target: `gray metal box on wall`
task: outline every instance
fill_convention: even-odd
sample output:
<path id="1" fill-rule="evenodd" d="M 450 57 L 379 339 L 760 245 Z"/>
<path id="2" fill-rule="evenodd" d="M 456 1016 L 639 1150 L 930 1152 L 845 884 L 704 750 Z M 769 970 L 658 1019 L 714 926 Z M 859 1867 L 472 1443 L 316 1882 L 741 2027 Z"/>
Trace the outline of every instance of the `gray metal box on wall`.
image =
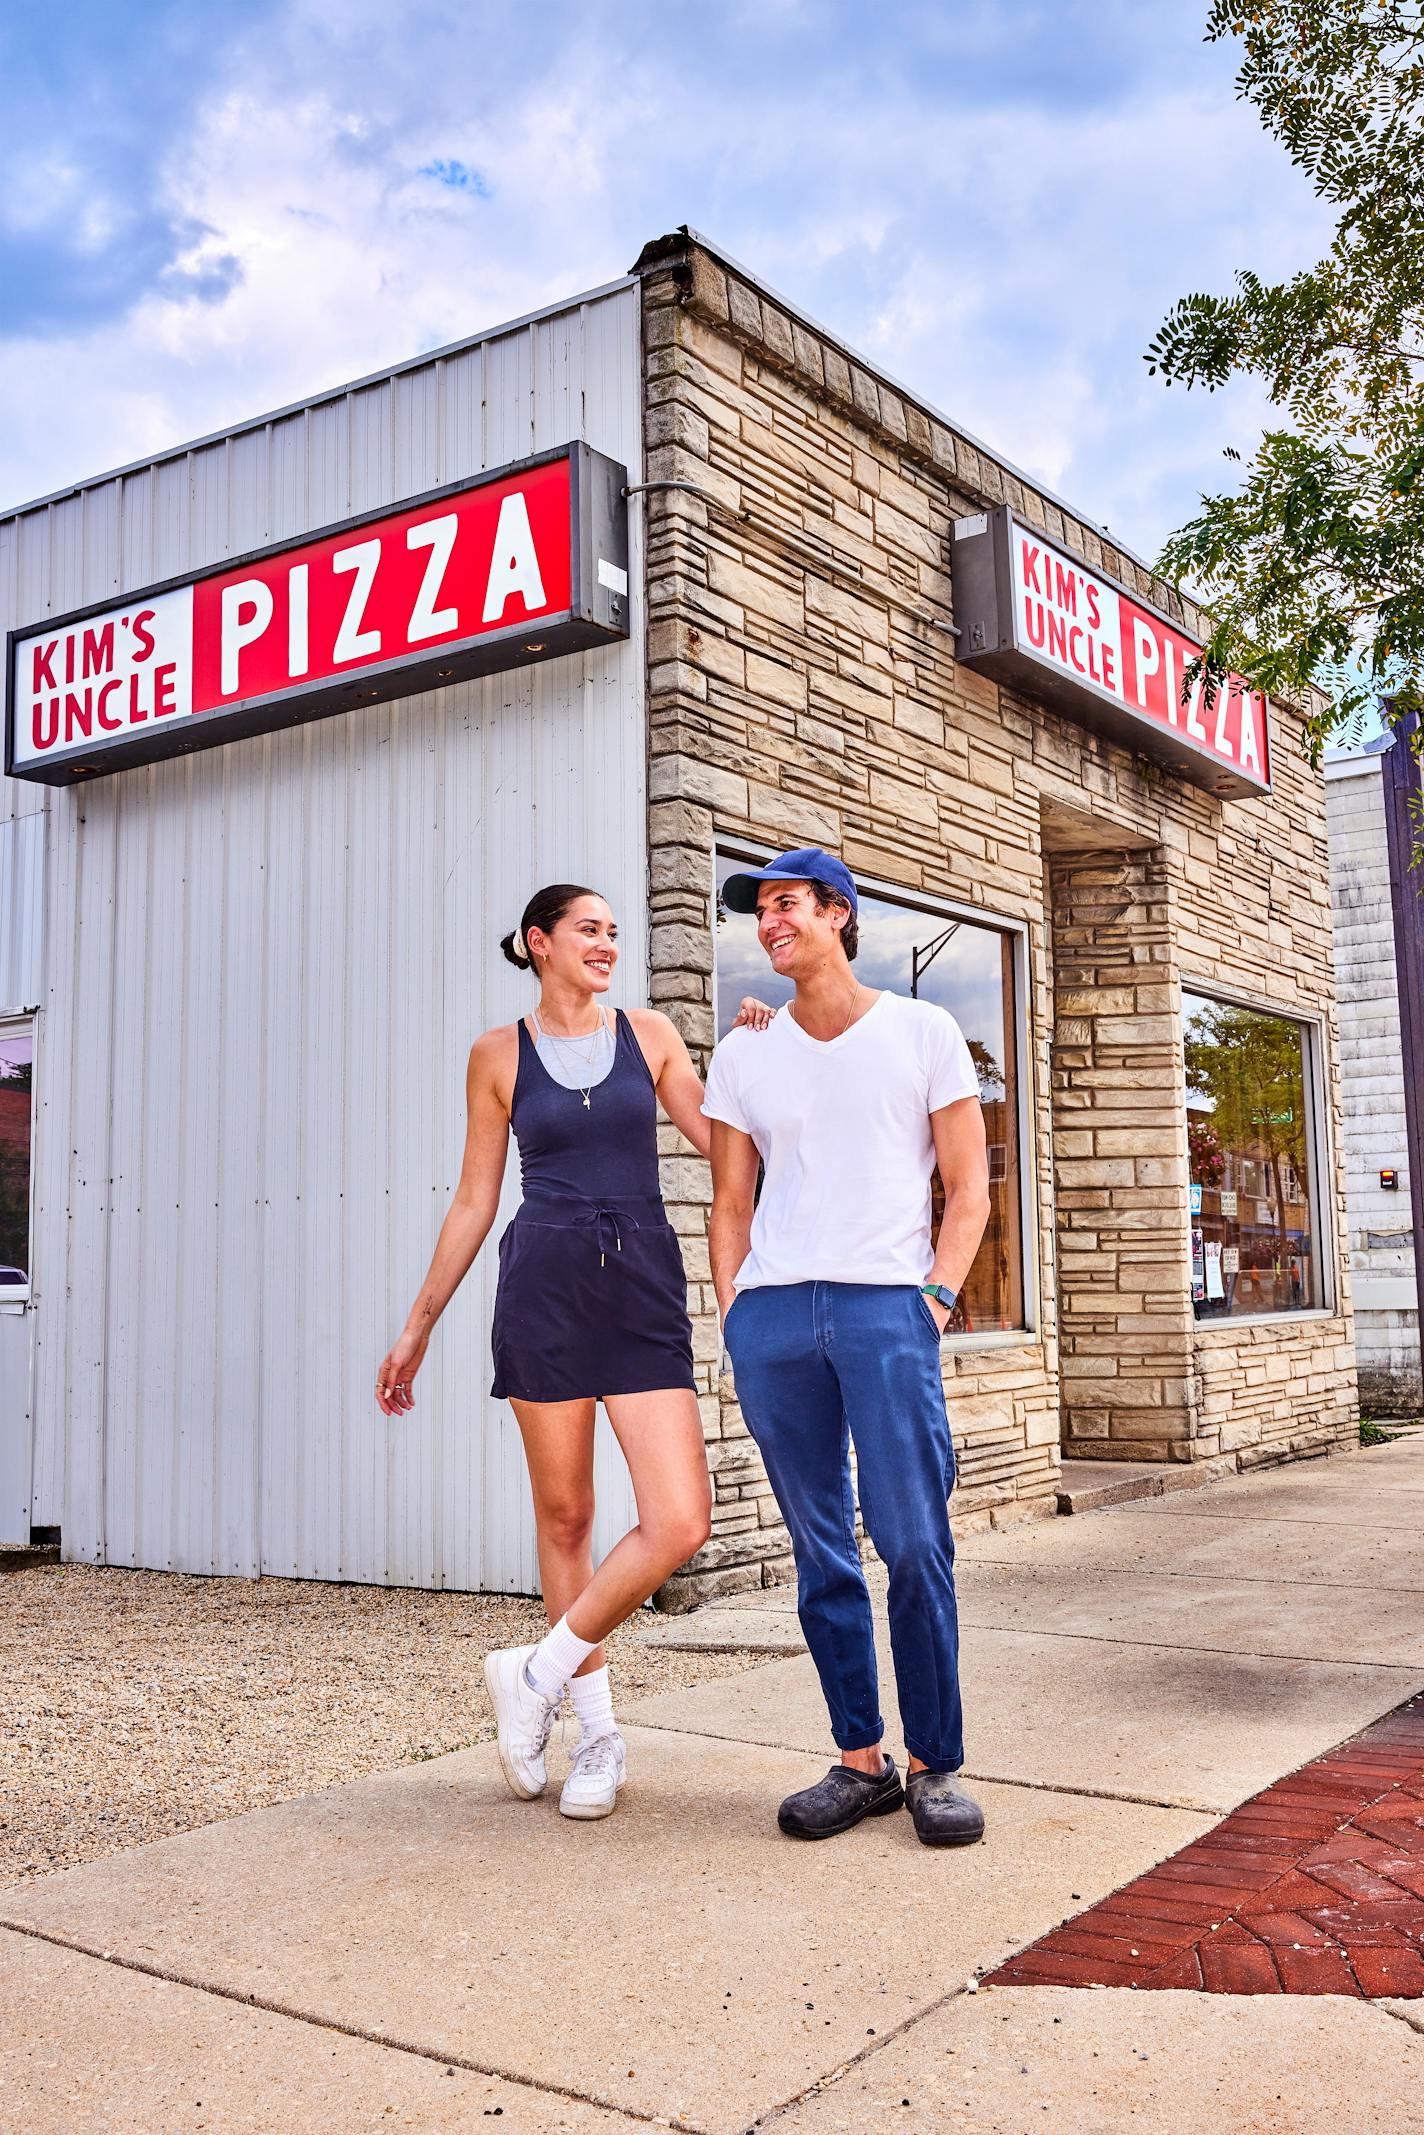
<path id="1" fill-rule="evenodd" d="M 34 1194 L 34 1522 L 62 1526 L 66 1555 L 133 1565 L 531 1591 L 538 1585 L 527 1484 L 512 1415 L 488 1397 L 492 1242 L 436 1330 L 411 1417 L 389 1423 L 374 1405 L 374 1372 L 422 1276 L 460 1166 L 465 1058 L 474 1035 L 527 1007 L 531 982 L 501 959 L 496 943 L 541 880 L 590 879 L 609 895 L 624 929 L 619 998 L 646 999 L 646 802 L 640 529 L 623 559 L 576 547 L 571 569 L 591 574 L 604 642 L 403 694 L 61 787 L 3 781 L 6 827 L 43 817 L 43 899 L 25 948 L 44 1022 Z M 361 526 L 571 446 L 605 490 L 642 464 L 638 289 L 630 281 L 0 518 L 0 630 L 23 634 L 149 586 L 198 580 L 296 549 L 329 528 Z M 600 1435 L 598 1545 L 605 1549 L 634 1517 L 622 1456 Z"/>

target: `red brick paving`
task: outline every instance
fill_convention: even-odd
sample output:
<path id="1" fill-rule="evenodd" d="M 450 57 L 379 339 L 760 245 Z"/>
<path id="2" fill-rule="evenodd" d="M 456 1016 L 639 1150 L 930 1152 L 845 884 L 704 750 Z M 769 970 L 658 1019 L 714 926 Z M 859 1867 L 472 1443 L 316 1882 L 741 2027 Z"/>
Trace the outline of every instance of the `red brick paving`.
<path id="1" fill-rule="evenodd" d="M 987 1976 L 986 1985 L 1122 1986 L 1145 1989 L 1193 1989 L 1226 1994 L 1342 1994 L 1362 1998 L 1424 1998 L 1424 1697 L 1420 1695 L 1346 1743 L 1244 1803 L 1218 1826 L 1142 1876 L 1060 1926 Z"/>

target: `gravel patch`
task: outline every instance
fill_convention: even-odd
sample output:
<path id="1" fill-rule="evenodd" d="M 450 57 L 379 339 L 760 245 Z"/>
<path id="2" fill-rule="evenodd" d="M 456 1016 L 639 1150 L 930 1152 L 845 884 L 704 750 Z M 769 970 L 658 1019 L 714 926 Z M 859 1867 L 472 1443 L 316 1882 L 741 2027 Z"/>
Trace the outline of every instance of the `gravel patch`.
<path id="1" fill-rule="evenodd" d="M 207 1578 L 60 1564 L 11 1573 L 0 1580 L 0 1649 L 5 1655 L 4 1713 L 0 1723 L 0 1886 L 42 1875 L 352 1778 L 492 1739 L 494 1726 L 482 1672 L 491 1647 L 533 1641 L 546 1626 L 541 1606 L 533 1599 L 266 1579 Z M 618 1702 L 741 1672 L 766 1660 L 759 1653 L 666 1651 L 637 1644 L 639 1617 L 608 1641 Z"/>

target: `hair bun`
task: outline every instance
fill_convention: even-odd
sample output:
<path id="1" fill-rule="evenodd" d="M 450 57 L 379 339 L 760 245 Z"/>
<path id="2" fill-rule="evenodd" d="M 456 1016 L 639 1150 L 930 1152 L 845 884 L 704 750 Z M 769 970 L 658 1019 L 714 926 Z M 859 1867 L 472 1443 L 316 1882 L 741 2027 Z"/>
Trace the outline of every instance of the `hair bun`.
<path id="1" fill-rule="evenodd" d="M 547 935 L 561 920 L 575 901 L 583 897 L 596 897 L 599 893 L 577 884 L 550 884 L 537 891 L 527 903 L 518 926 L 501 939 L 500 946 L 505 958 L 518 969 L 529 971 L 536 967 L 528 945 L 530 931 L 537 928 Z"/>

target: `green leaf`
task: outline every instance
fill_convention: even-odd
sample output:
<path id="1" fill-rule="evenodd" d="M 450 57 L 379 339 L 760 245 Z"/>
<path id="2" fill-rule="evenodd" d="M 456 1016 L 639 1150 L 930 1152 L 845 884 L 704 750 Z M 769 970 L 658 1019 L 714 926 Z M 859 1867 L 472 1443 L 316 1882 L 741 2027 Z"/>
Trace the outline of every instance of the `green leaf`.
<path id="1" fill-rule="evenodd" d="M 1209 680 L 1234 667 L 1253 685 L 1302 706 L 1307 754 L 1315 761 L 1331 735 L 1357 731 L 1369 716 L 1424 704 L 1424 5 L 1396 0 L 1265 0 L 1246 15 L 1214 0 L 1207 17 L 1207 41 L 1238 40 L 1241 55 L 1235 88 L 1337 216 L 1326 257 L 1275 283 L 1244 268 L 1231 295 L 1193 292 L 1172 306 L 1145 354 L 1151 373 L 1171 384 L 1214 391 L 1243 376 L 1263 383 L 1278 418 L 1250 455 L 1223 448 L 1242 473 L 1235 491 L 1200 498 L 1198 511 L 1165 543 L 1158 570 L 1198 591 L 1214 622 L 1201 664 Z"/>

